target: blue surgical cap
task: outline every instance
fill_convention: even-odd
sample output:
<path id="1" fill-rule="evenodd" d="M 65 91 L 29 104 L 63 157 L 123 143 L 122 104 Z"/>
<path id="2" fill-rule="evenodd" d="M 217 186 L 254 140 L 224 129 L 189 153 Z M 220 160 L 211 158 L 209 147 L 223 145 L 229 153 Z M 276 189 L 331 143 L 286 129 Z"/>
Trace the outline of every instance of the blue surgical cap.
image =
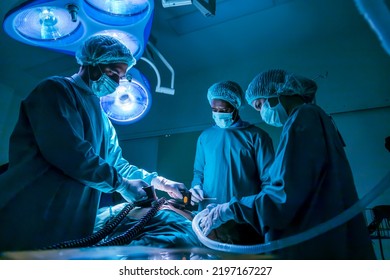
<path id="1" fill-rule="evenodd" d="M 121 42 L 117 39 L 111 36 L 107 35 L 93 35 L 86 40 L 76 52 L 76 60 L 79 65 L 90 65 L 95 66 L 98 64 L 102 64 L 123 63 L 128 64 L 128 68 L 129 67 L 133 66 L 136 62 L 130 50 Z"/>
<path id="2" fill-rule="evenodd" d="M 216 99 L 224 100 L 225 101 L 231 104 L 234 108 L 239 109 L 242 103 L 243 93 L 243 91 L 239 84 L 235 82 L 231 81 L 223 81 L 213 84 L 208 90 L 207 97 L 209 101 L 210 105 L 211 104 L 211 100 Z"/>
<path id="3" fill-rule="evenodd" d="M 254 100 L 261 98 L 266 98 L 277 97 L 281 95 L 289 96 L 296 95 L 300 95 L 305 102 L 312 102 L 315 96 L 317 89 L 317 84 L 311 79 L 298 75 L 289 73 L 284 70 L 276 69 L 270 70 L 261 73 L 256 76 L 249 85 L 244 96 L 250 106 Z"/>
<path id="4" fill-rule="evenodd" d="M 245 93 L 245 98 L 250 106 L 254 100 L 261 98 L 267 98 L 274 97 L 278 96 L 277 92 L 279 92 L 279 90 L 282 86 L 284 84 L 287 73 L 286 71 L 277 69 L 278 70 L 269 70 L 261 73 L 256 76 L 249 85 Z"/>

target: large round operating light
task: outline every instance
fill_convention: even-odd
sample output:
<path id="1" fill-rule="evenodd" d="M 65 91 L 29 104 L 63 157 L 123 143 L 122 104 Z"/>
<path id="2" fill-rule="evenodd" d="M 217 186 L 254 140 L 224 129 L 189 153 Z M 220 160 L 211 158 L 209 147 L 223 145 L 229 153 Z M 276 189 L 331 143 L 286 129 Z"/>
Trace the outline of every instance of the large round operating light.
<path id="1" fill-rule="evenodd" d="M 97 21 L 102 22 L 107 24 L 120 25 L 127 25 L 138 22 L 147 16 L 150 12 L 150 1 L 146 0 L 84 0 L 86 5 L 85 4 L 85 9 L 88 14 Z"/>
<path id="2" fill-rule="evenodd" d="M 133 55 L 133 56 L 138 57 L 139 54 L 141 50 L 141 42 L 134 36 L 126 32 L 114 29 L 108 29 L 110 30 L 105 30 L 95 33 L 98 34 L 109 35 L 119 40 L 127 46 L 130 50 Z"/>
<path id="3" fill-rule="evenodd" d="M 80 22 L 78 21 L 73 22 L 69 12 L 66 8 L 62 8 L 53 6 L 43 6 L 41 7 L 25 9 L 14 18 L 14 27 L 16 31 L 26 38 L 38 41 L 48 41 L 59 40 L 68 37 L 76 32 L 81 26 Z"/>
<path id="4" fill-rule="evenodd" d="M 101 106 L 113 123 L 124 125 L 136 122 L 146 115 L 151 105 L 150 84 L 142 74 L 136 69 L 132 68 L 131 70 L 133 78 L 130 82 L 125 79 L 120 81 L 120 85 L 114 93 L 100 98 Z"/>

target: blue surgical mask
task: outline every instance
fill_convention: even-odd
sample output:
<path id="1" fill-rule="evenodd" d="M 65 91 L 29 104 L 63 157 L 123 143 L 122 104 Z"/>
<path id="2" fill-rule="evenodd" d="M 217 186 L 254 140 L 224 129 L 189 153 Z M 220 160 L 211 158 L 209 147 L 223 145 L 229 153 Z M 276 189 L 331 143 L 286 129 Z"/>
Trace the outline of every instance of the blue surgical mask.
<path id="1" fill-rule="evenodd" d="M 110 78 L 104 73 L 103 73 L 100 78 L 96 81 L 92 81 L 91 86 L 92 92 L 100 98 L 101 97 L 111 94 L 116 90 L 119 85 L 119 84 Z"/>
<path id="2" fill-rule="evenodd" d="M 231 126 L 234 122 L 233 116 L 233 112 L 229 113 L 226 113 L 212 112 L 212 115 L 215 122 L 217 126 L 218 126 L 221 128 L 227 128 Z"/>
<path id="3" fill-rule="evenodd" d="M 262 118 L 264 122 L 272 126 L 278 127 L 282 127 L 288 119 L 288 115 L 281 103 L 279 102 L 276 106 L 272 107 L 270 105 L 268 99 L 263 103 L 263 104 L 260 111 L 261 118 Z"/>

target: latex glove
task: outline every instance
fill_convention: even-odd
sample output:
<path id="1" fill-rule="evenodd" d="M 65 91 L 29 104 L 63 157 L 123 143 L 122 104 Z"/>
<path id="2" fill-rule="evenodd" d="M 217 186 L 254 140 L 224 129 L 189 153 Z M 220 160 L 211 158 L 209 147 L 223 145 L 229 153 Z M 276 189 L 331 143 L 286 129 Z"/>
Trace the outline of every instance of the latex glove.
<path id="1" fill-rule="evenodd" d="M 195 186 L 189 190 L 191 193 L 191 204 L 193 205 L 197 204 L 203 200 L 204 198 L 204 193 L 202 188 L 198 185 Z"/>
<path id="2" fill-rule="evenodd" d="M 158 177 L 153 178 L 151 184 L 157 189 L 168 193 L 169 196 L 176 199 L 183 199 L 183 194 L 179 191 L 186 191 L 187 189 L 183 183 L 176 182 L 165 178 L 160 176 L 156 176 Z"/>
<path id="3" fill-rule="evenodd" d="M 204 235 L 207 236 L 212 230 L 217 228 L 221 225 L 230 220 L 234 220 L 234 215 L 230 208 L 229 207 L 229 203 L 225 203 L 223 204 L 211 204 L 207 206 L 208 207 L 199 213 L 203 213 L 202 212 L 206 215 L 200 220 L 199 225 Z"/>
<path id="4" fill-rule="evenodd" d="M 119 192 L 126 201 L 131 202 L 147 199 L 147 195 L 145 191 L 141 188 L 149 186 L 148 185 L 148 184 L 142 180 L 141 179 L 137 179 L 129 180 L 125 178 L 123 178 L 122 184 L 118 187 L 116 191 Z"/>

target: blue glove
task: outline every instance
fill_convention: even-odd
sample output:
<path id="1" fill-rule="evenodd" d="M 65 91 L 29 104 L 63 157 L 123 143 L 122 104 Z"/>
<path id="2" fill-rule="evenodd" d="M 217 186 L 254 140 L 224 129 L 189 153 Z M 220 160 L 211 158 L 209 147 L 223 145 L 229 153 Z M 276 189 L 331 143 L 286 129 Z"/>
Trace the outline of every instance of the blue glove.
<path id="1" fill-rule="evenodd" d="M 199 225 L 202 230 L 203 234 L 206 236 L 214 229 L 219 227 L 221 225 L 230 220 L 234 220 L 234 215 L 230 208 L 229 207 L 229 203 L 225 203 L 223 204 L 211 204 L 207 206 L 208 207 L 199 213 L 204 213 L 204 216 L 200 221 Z"/>

